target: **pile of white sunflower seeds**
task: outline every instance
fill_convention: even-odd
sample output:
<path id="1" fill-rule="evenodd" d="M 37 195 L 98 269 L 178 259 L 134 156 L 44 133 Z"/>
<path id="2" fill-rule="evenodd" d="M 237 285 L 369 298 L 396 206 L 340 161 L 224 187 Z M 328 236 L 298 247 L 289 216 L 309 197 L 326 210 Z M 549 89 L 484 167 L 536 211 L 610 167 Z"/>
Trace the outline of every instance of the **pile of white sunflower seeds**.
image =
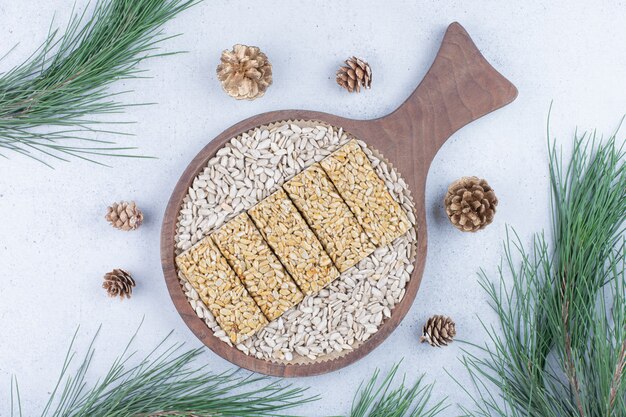
<path id="1" fill-rule="evenodd" d="M 306 296 L 302 302 L 282 315 L 256 334 L 236 347 L 244 353 L 262 359 L 280 362 L 303 363 L 337 357 L 353 349 L 372 336 L 404 296 L 406 284 L 412 272 L 417 238 L 413 203 L 406 184 L 394 169 L 364 143 L 358 141 L 392 195 L 405 211 L 411 224 L 409 232 L 386 246 L 377 249 L 314 296 Z M 177 255 L 184 251 L 234 217 L 267 197 L 293 176 L 312 164 L 320 161 L 352 138 L 340 128 L 308 121 L 296 121 L 259 127 L 232 140 L 220 149 L 194 181 L 184 201 L 179 215 L 175 239 Z M 201 301 L 196 292 L 179 271 L 179 277 L 187 298 L 196 312 L 224 343 L 231 344 L 230 340 Z"/>

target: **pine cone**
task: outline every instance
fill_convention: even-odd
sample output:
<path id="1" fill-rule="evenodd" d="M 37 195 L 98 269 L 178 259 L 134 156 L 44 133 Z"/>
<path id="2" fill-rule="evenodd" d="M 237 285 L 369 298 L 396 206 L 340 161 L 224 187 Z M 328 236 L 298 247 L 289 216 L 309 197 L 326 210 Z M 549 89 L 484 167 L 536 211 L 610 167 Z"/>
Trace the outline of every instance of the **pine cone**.
<path id="1" fill-rule="evenodd" d="M 105 217 L 111 224 L 114 227 L 121 230 L 128 231 L 137 229 L 143 223 L 143 214 L 139 208 L 136 205 L 134 201 L 128 202 L 123 201 L 118 203 L 114 203 L 108 207 L 107 213 Z"/>
<path id="2" fill-rule="evenodd" d="M 336 80 L 337 84 L 346 89 L 351 93 L 355 91 L 359 94 L 361 86 L 367 89 L 371 88 L 372 72 L 368 63 L 361 59 L 353 56 L 345 61 L 347 65 L 339 68 L 336 75 Z"/>
<path id="3" fill-rule="evenodd" d="M 498 201 L 493 190 L 484 179 L 480 179 L 476 177 L 463 177 L 449 186 L 444 202 L 446 212 L 453 225 L 462 231 L 469 232 L 475 232 L 484 228 L 492 222 L 495 214 Z"/>
<path id="4" fill-rule="evenodd" d="M 453 341 L 453 339 L 456 334 L 455 323 L 448 317 L 440 315 L 435 315 L 428 319 L 426 323 L 423 327 L 422 335 L 420 338 L 420 343 L 427 342 L 432 346 L 440 347 L 442 346 L 446 346 Z"/>
<path id="5" fill-rule="evenodd" d="M 221 83 L 223 88 L 228 94 L 236 99 L 244 99 L 251 100 L 263 96 L 268 87 L 272 84 L 272 67 L 266 55 L 257 47 L 237 44 L 233 46 L 233 50 L 223 50 L 221 57 L 221 62 L 217 68 L 217 76 Z"/>
<path id="6" fill-rule="evenodd" d="M 129 273 L 121 269 L 115 269 L 111 272 L 105 274 L 102 286 L 107 292 L 110 297 L 131 298 L 133 286 L 135 288 L 135 282 Z"/>

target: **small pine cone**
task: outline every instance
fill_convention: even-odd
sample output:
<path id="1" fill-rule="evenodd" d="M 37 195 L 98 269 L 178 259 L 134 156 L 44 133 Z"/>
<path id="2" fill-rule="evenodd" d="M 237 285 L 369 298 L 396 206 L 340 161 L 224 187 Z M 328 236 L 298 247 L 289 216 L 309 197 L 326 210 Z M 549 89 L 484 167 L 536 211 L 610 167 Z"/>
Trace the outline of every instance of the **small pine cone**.
<path id="1" fill-rule="evenodd" d="M 118 203 L 114 203 L 108 207 L 106 216 L 105 217 L 108 222 L 114 227 L 121 230 L 128 231 L 137 229 L 143 223 L 143 214 L 139 208 L 136 205 L 134 201 L 128 202 L 123 201 Z"/>
<path id="2" fill-rule="evenodd" d="M 110 297 L 131 298 L 133 287 L 135 287 L 135 282 L 129 273 L 121 269 L 116 269 L 106 274 L 105 274 L 102 286 L 107 292 Z"/>
<path id="3" fill-rule="evenodd" d="M 269 61 L 267 56 L 257 47 L 237 44 L 233 46 L 233 50 L 223 50 L 221 57 L 221 62 L 217 68 L 217 76 L 221 83 L 224 90 L 232 97 L 239 100 L 244 99 L 251 100 L 263 96 L 268 87 L 272 84 L 272 66 Z"/>
<path id="4" fill-rule="evenodd" d="M 480 179 L 476 177 L 463 177 L 450 185 L 447 192 L 444 202 L 446 212 L 450 220 L 455 227 L 462 231 L 469 232 L 475 232 L 484 228 L 492 222 L 495 215 L 498 200 L 493 190 L 484 179 Z"/>
<path id="5" fill-rule="evenodd" d="M 367 89 L 371 88 L 372 74 L 371 68 L 367 62 L 359 58 L 353 56 L 345 61 L 347 65 L 339 68 L 336 75 L 336 80 L 337 84 L 346 89 L 351 93 L 355 91 L 359 94 L 361 86 Z"/>
<path id="6" fill-rule="evenodd" d="M 440 315 L 435 315 L 428 319 L 426 323 L 423 327 L 422 335 L 420 338 L 420 343 L 427 342 L 432 346 L 440 347 L 445 346 L 452 342 L 456 334 L 455 323 L 448 317 Z"/>

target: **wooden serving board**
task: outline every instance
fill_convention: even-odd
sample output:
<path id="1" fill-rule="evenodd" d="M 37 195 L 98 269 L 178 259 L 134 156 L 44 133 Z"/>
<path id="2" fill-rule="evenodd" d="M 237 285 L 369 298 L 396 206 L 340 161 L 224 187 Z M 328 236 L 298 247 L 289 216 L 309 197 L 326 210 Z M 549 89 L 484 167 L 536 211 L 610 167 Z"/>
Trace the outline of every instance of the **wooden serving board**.
<path id="1" fill-rule="evenodd" d="M 161 260 L 167 286 L 176 308 L 187 325 L 202 342 L 223 358 L 243 368 L 269 375 L 288 377 L 322 374 L 344 367 L 362 358 L 385 340 L 404 318 L 413 302 L 420 285 L 427 253 L 427 228 L 425 212 L 425 185 L 429 167 L 438 150 L 451 135 L 465 125 L 513 101 L 517 95 L 517 89 L 485 60 L 463 27 L 458 23 L 452 23 L 447 29 L 437 56 L 424 78 L 407 100 L 391 114 L 374 120 L 355 120 L 319 112 L 299 110 L 274 111 L 249 118 L 229 128 L 207 144 L 191 162 L 178 181 L 167 206 L 161 232 Z M 377 150 L 395 166 L 408 185 L 415 203 L 418 229 L 417 255 L 414 269 L 403 299 L 392 311 L 391 317 L 383 322 L 376 333 L 354 350 L 336 359 L 308 364 L 280 364 L 249 356 L 219 340 L 193 310 L 186 297 L 179 281 L 175 264 L 174 241 L 177 219 L 183 200 L 193 180 L 222 146 L 231 139 L 258 126 L 285 120 L 315 120 L 342 128 Z"/>

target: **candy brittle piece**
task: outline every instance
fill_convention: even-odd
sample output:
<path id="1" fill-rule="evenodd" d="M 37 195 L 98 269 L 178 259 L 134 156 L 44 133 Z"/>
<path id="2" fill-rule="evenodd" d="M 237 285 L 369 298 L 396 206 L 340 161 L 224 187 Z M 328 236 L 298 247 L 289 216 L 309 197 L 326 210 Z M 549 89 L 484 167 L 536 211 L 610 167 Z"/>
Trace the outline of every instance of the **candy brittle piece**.
<path id="1" fill-rule="evenodd" d="M 374 251 L 375 247 L 370 241 L 354 215 L 339 194 L 319 163 L 315 163 L 300 173 L 283 185 L 290 197 L 320 241 L 339 271 L 344 272 Z"/>
<path id="2" fill-rule="evenodd" d="M 246 288 L 269 321 L 274 320 L 303 299 L 303 295 L 295 283 L 271 250 L 250 218 L 247 213 L 243 212 L 211 235 L 215 243 L 244 284 Z"/>
<path id="3" fill-rule="evenodd" d="M 254 334 L 268 323 L 265 317 L 218 249 L 212 241 L 210 237 L 206 237 L 188 250 L 177 256 L 176 261 L 181 272 L 198 293 L 200 298 L 214 316 L 219 325 L 226 333 L 234 344 L 238 344 Z"/>
<path id="4" fill-rule="evenodd" d="M 357 141 L 353 139 L 345 145 L 321 161 L 321 165 L 349 207 L 372 242 L 376 247 L 385 246 L 409 230 L 410 224 L 406 214 L 388 191 L 383 180 L 377 175 L 369 160 Z"/>
<path id="5" fill-rule="evenodd" d="M 339 276 L 339 273 L 317 238 L 309 227 L 285 192 L 281 189 L 268 197 L 249 210 L 248 212 L 263 236 L 305 295 L 311 295 L 316 293 Z"/>

